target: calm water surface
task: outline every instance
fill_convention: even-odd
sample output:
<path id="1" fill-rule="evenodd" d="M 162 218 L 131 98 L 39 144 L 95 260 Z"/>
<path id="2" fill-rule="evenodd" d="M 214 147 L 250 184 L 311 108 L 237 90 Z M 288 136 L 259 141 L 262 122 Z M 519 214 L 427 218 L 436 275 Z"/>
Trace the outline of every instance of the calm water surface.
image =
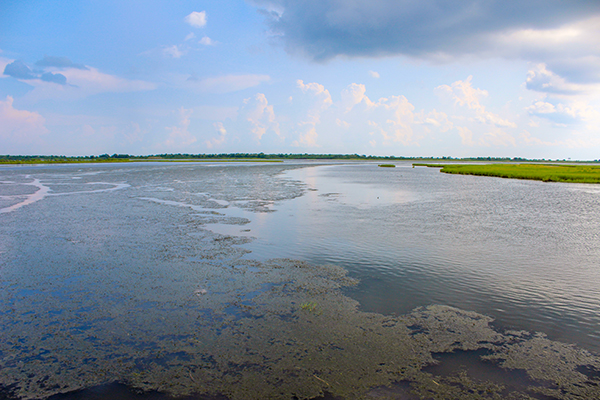
<path id="1" fill-rule="evenodd" d="M 383 313 L 405 313 L 417 306 L 432 304 L 446 304 L 494 316 L 499 326 L 543 332 L 555 339 L 578 344 L 600 353 L 600 188 L 594 185 L 552 183 L 442 174 L 435 168 L 412 168 L 408 162 L 393 168 L 378 168 L 376 164 L 321 166 L 294 170 L 283 174 L 286 178 L 307 182 L 309 189 L 304 196 L 275 205 L 277 212 L 263 215 L 242 228 L 216 225 L 210 228 L 223 233 L 254 236 L 258 239 L 247 245 L 255 258 L 287 257 L 302 259 L 314 263 L 329 263 L 341 265 L 362 281 L 359 287 L 348 292 L 365 310 Z"/>

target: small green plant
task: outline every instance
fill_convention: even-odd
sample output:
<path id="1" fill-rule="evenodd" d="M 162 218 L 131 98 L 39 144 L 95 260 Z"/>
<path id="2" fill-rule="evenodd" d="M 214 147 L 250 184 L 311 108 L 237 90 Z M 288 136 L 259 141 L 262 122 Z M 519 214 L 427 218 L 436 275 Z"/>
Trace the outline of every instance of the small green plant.
<path id="1" fill-rule="evenodd" d="M 300 306 L 301 309 L 308 312 L 317 314 L 318 315 L 322 313 L 318 310 L 318 306 L 317 303 L 313 302 L 304 302 L 306 303 L 302 303 Z"/>
<path id="2" fill-rule="evenodd" d="M 396 166 L 393 164 L 379 164 L 378 166 L 380 167 L 393 168 Z"/>

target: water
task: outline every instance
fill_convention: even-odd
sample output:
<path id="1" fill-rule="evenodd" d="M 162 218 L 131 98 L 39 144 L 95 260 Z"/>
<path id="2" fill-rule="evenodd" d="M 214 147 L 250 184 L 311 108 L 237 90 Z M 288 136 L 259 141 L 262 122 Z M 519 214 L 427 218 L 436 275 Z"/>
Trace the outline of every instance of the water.
<path id="1" fill-rule="evenodd" d="M 579 344 L 600 353 L 600 242 L 600 188 L 592 185 L 550 183 L 440 174 L 437 169 L 413 168 L 407 162 L 396 168 L 378 168 L 373 164 L 315 167 L 287 172 L 286 177 L 307 182 L 311 188 L 306 195 L 279 205 L 278 211 L 248 225 L 245 233 L 259 238 L 248 246 L 253 252 L 252 257 L 292 257 L 319 264 L 330 263 L 341 265 L 362 281 L 359 288 L 349 293 L 368 311 L 403 314 L 417 306 L 429 304 L 447 304 L 493 316 L 500 326 L 544 332 L 557 340 Z M 235 234 L 235 228 L 222 231 Z"/>
<path id="2" fill-rule="evenodd" d="M 440 304 L 492 316 L 495 328 L 543 332 L 552 341 L 571 343 L 600 354 L 600 291 L 599 188 L 592 185 L 560 184 L 441 174 L 437 169 L 411 168 L 410 163 L 399 163 L 397 168 L 379 168 L 374 163 L 292 163 L 277 164 L 206 163 L 82 165 L 0 168 L 0 333 L 4 339 L 0 352 L 0 366 L 7 377 L 0 385 L 19 381 L 21 395 L 53 394 L 96 386 L 95 393 L 126 393 L 122 386 L 98 386 L 119 380 L 146 391 L 148 399 L 160 392 L 189 395 L 183 388 L 214 382 L 203 371 L 221 371 L 220 382 L 234 378 L 223 366 L 237 358 L 241 344 L 247 352 L 236 365 L 236 387 L 251 378 L 238 370 L 259 354 L 265 362 L 295 358 L 296 368 L 304 365 L 289 343 L 298 343 L 294 333 L 319 322 L 320 315 L 346 315 L 328 335 L 349 338 L 356 326 L 369 330 L 369 315 L 408 315 L 415 307 Z M 313 360 L 314 372 L 293 374 L 301 388 L 288 389 L 298 397 L 313 397 L 332 388 L 329 379 L 340 379 L 340 394 L 349 385 Z M 296 270 L 288 261 L 270 264 L 273 258 L 299 260 L 320 268 Z M 339 266 L 361 282 L 349 288 Z M 452 351 L 452 346 L 423 354 L 423 364 L 434 362 L 429 354 Z M 589 361 L 589 372 L 581 379 L 595 379 L 595 361 Z M 410 377 L 412 385 L 425 385 L 425 374 Z M 462 344 L 457 348 L 481 351 L 473 345 Z M 346 366 L 348 375 L 367 376 Z M 287 341 L 289 347 L 276 347 L 277 340 Z M 300 304 L 318 304 L 313 312 Z M 236 336 L 246 325 L 249 335 Z M 374 375 L 371 382 L 387 383 Z"/>

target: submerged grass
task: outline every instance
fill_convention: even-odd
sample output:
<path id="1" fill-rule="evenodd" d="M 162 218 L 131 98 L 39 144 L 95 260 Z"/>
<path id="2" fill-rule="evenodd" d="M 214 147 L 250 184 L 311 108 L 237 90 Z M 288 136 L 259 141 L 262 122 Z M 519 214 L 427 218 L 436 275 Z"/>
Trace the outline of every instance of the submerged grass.
<path id="1" fill-rule="evenodd" d="M 454 174 L 489 176 L 513 179 L 540 180 L 546 182 L 594 183 L 600 183 L 600 166 L 580 165 L 529 164 L 490 164 L 476 165 L 470 164 L 466 165 L 448 164 L 444 165 L 440 164 L 422 164 L 423 166 L 432 167 L 442 167 L 441 172 L 445 173 Z"/>
<path id="2" fill-rule="evenodd" d="M 393 168 L 395 167 L 395 164 L 379 164 L 378 166 L 380 167 Z"/>

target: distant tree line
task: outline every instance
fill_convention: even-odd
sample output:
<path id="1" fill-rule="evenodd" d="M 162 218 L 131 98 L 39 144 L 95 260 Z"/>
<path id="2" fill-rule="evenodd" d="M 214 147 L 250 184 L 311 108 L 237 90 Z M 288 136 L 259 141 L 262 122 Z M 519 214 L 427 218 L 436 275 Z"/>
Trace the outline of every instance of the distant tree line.
<path id="1" fill-rule="evenodd" d="M 569 160 L 531 159 L 519 157 L 475 157 L 455 158 L 450 156 L 432 157 L 379 156 L 352 154 L 313 154 L 305 153 L 301 154 L 285 153 L 267 154 L 262 153 L 230 153 L 208 154 L 169 153 L 152 155 L 138 156 L 126 154 L 114 154 L 110 155 L 107 153 L 98 155 L 78 156 L 50 155 L 33 155 L 29 156 L 19 155 L 0 155 L 0 163 L 66 163 L 89 162 L 120 162 L 142 160 L 189 160 L 198 159 L 202 160 L 211 159 L 264 159 L 283 160 L 288 159 L 303 160 L 426 160 L 478 161 L 495 162 L 516 162 L 539 161 L 567 161 Z M 592 161 L 600 163 L 600 159 Z"/>
<path id="2" fill-rule="evenodd" d="M 146 156 L 146 158 L 181 159 L 310 159 L 331 160 L 335 160 L 378 159 L 394 159 L 398 160 L 409 159 L 405 157 L 385 156 L 377 156 L 353 154 L 311 154 L 307 153 L 301 154 L 283 153 L 267 154 L 260 152 L 262 153 L 231 153 L 209 154 L 159 154 L 151 156 Z"/>
<path id="3" fill-rule="evenodd" d="M 75 156 L 53 155 L 33 155 L 29 156 L 17 155 L 0 155 L 0 164 L 23 164 L 25 163 L 29 164 L 36 163 L 78 163 L 101 162 L 130 161 L 137 157 L 126 155 L 128 154 L 115 154 L 111 155 L 105 154 L 97 156 L 93 155 L 87 156 Z"/>

